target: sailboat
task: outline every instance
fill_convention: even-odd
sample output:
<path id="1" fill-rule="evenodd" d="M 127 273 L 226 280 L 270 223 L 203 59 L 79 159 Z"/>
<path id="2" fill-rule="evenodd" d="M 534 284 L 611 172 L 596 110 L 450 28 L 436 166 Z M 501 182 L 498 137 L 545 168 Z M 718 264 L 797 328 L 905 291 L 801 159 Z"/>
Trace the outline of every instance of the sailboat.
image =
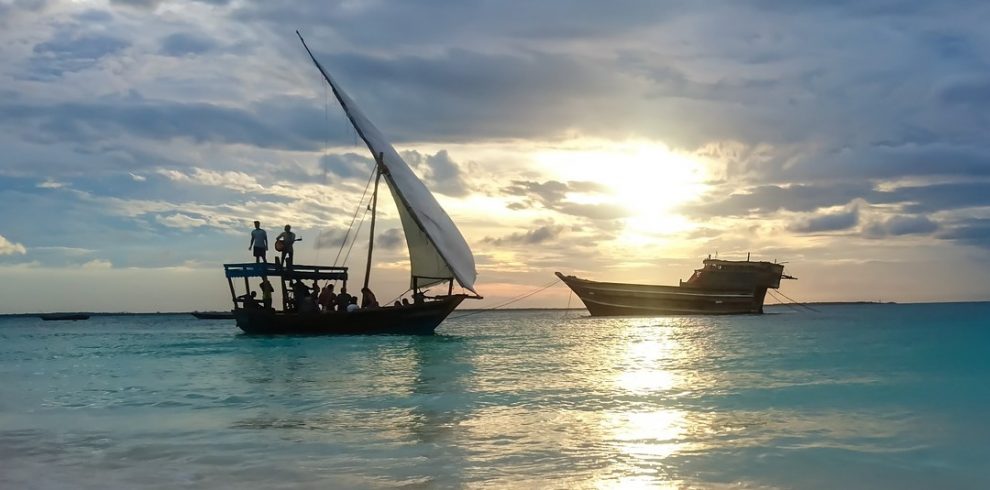
<path id="1" fill-rule="evenodd" d="M 346 267 L 290 264 L 246 263 L 224 265 L 234 307 L 232 313 L 239 328 L 250 334 L 430 334 L 465 298 L 482 299 L 474 288 L 477 275 L 473 254 L 462 234 L 426 186 L 413 172 L 393 147 L 315 57 L 300 34 L 296 31 L 305 50 L 330 87 L 355 130 L 367 146 L 375 161 L 375 182 L 372 197 L 369 246 L 363 286 L 368 288 L 371 274 L 379 184 L 383 179 L 396 204 L 408 248 L 410 263 L 410 286 L 413 302 L 347 311 L 303 311 L 289 297 L 295 281 L 339 281 L 345 289 L 349 273 Z M 235 278 L 243 278 L 245 288 L 250 291 L 250 278 L 280 280 L 283 300 L 281 309 L 261 307 L 249 296 L 236 294 Z M 453 292 L 455 282 L 472 294 Z M 432 296 L 429 289 L 444 286 L 446 290 Z"/>

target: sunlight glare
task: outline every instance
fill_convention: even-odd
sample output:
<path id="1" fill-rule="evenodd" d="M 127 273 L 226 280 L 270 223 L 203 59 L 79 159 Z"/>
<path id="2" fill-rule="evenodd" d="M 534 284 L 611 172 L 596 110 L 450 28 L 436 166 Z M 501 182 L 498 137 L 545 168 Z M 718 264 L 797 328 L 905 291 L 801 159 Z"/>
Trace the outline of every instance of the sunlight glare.
<path id="1" fill-rule="evenodd" d="M 583 204 L 616 204 L 626 211 L 624 241 L 650 240 L 650 236 L 681 232 L 691 229 L 690 220 L 675 213 L 676 207 L 699 197 L 707 188 L 705 182 L 707 175 L 705 162 L 693 156 L 673 151 L 664 144 L 642 140 L 630 140 L 621 142 L 580 140 L 537 153 L 535 158 L 549 173 L 564 181 L 595 183 L 602 187 L 601 192 L 572 193 L 568 195 L 568 201 Z"/>

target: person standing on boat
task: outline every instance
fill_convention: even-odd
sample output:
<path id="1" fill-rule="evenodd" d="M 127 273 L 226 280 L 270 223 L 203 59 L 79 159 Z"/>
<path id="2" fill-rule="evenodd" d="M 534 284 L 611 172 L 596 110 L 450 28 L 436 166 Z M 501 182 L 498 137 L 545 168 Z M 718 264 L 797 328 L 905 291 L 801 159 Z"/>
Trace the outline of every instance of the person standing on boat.
<path id="1" fill-rule="evenodd" d="M 263 306 L 265 310 L 270 310 L 272 307 L 272 294 L 274 290 L 273 287 L 266 277 L 262 279 L 260 287 L 262 291 L 262 298 Z"/>
<path id="2" fill-rule="evenodd" d="M 293 251 L 293 246 L 295 241 L 302 240 L 296 238 L 296 236 L 291 230 L 291 226 L 287 224 L 284 228 L 284 232 L 277 237 L 276 242 L 282 242 L 280 246 L 281 250 L 281 261 L 284 268 L 291 268 L 294 256 Z M 279 248 L 278 243 L 276 248 Z"/>
<path id="3" fill-rule="evenodd" d="M 268 248 L 267 237 L 266 231 L 260 228 L 260 221 L 254 221 L 254 225 L 255 229 L 251 231 L 251 239 L 249 245 L 249 249 L 253 249 L 253 253 L 257 263 L 259 262 L 263 262 L 267 263 L 266 253 Z"/>

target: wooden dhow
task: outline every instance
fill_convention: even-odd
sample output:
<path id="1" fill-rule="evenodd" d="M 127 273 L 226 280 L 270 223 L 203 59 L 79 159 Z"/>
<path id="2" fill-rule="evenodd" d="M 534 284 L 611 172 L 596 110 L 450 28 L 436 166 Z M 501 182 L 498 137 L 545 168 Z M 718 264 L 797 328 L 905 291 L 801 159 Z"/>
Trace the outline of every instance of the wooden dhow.
<path id="1" fill-rule="evenodd" d="M 779 289 L 781 279 L 796 279 L 783 274 L 784 265 L 770 262 L 737 261 L 714 259 L 710 257 L 703 261 L 703 267 L 696 270 L 688 281 L 680 281 L 679 286 L 652 285 L 594 281 L 556 272 L 557 276 L 581 299 L 592 316 L 639 316 L 685 314 L 762 314 L 767 289 Z"/>
<path id="2" fill-rule="evenodd" d="M 303 47 L 327 83 L 357 133 L 365 143 L 375 161 L 374 186 L 371 202 L 370 236 L 363 286 L 368 288 L 372 270 L 375 224 L 379 183 L 384 181 L 395 202 L 409 252 L 412 302 L 346 311 L 302 311 L 291 289 L 297 281 L 329 281 L 340 285 L 338 291 L 346 288 L 349 273 L 347 267 L 291 264 L 244 263 L 224 265 L 234 307 L 232 314 L 239 328 L 250 334 L 430 334 L 466 298 L 481 299 L 473 287 L 477 274 L 473 255 L 462 234 L 425 185 L 413 172 L 390 143 L 318 61 L 297 31 Z M 251 280 L 268 280 L 270 284 L 281 283 L 282 308 L 259 306 L 256 299 L 237 294 L 235 279 L 242 279 L 246 292 L 251 290 Z M 455 282 L 472 294 L 453 292 Z M 442 288 L 433 294 L 428 288 Z"/>

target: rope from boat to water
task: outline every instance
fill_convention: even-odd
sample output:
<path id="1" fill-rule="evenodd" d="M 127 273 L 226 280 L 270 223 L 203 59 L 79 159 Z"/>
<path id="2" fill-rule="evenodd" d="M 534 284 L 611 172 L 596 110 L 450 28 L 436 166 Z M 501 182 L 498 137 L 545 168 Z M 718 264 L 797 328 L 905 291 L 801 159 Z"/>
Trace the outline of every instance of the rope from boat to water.
<path id="1" fill-rule="evenodd" d="M 557 279 L 552 282 L 545 285 L 535 290 L 516 297 L 508 301 L 491 308 L 473 311 L 465 314 L 450 318 L 448 320 L 453 320 L 491 311 L 504 307 L 522 300 L 549 288 L 561 282 L 561 279 Z"/>
<path id="2" fill-rule="evenodd" d="M 821 311 L 806 304 L 796 301 L 780 292 L 770 289 L 766 290 L 776 299 L 786 306 L 794 308 L 793 304 L 817 313 Z M 790 301 L 790 303 L 786 303 L 778 297 L 778 295 L 783 297 Z"/>

